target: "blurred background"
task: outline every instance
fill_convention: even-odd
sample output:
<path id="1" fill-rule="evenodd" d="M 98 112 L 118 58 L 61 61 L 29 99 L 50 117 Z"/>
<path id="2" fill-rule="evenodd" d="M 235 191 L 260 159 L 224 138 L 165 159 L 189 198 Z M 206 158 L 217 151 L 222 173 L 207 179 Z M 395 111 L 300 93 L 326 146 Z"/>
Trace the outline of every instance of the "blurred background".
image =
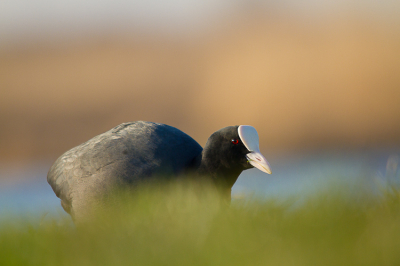
<path id="1" fill-rule="evenodd" d="M 381 180 L 397 174 L 400 146 L 400 2 L 388 0 L 312 1 L 204 0 L 138 1 L 110 0 L 58 0 L 1 0 L 0 5 L 0 211 L 25 213 L 60 209 L 59 202 L 46 182 L 46 174 L 52 163 L 65 151 L 123 122 L 142 120 L 164 123 L 178 128 L 190 135 L 203 146 L 211 133 L 225 126 L 245 124 L 254 126 L 259 131 L 261 150 L 270 162 L 273 174 L 269 177 L 252 170 L 244 172 L 233 189 L 234 196 L 239 198 L 248 193 L 264 195 L 282 195 L 316 189 L 336 179 L 348 180 L 358 176 Z"/>

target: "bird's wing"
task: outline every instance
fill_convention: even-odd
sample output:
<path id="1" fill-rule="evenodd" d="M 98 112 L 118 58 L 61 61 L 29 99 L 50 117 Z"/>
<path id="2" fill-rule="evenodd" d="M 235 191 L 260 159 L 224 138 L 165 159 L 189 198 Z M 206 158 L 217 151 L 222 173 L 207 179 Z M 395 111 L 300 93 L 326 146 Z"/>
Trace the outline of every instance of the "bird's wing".
<path id="1" fill-rule="evenodd" d="M 166 125 L 139 121 L 130 123 L 124 123 L 68 151 L 58 158 L 49 171 L 47 179 L 55 193 L 61 200 L 63 208 L 71 215 L 92 196 L 97 193 L 102 193 L 116 184 L 133 185 L 138 181 L 156 174 L 176 174 L 183 170 L 202 150 L 201 146 L 189 136 L 177 129 Z"/>

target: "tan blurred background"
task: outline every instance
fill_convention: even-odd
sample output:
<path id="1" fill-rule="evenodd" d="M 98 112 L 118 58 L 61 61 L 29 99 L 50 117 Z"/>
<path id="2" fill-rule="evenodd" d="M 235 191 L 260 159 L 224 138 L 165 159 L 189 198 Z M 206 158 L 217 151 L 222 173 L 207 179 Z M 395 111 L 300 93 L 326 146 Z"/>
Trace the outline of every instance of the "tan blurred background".
<path id="1" fill-rule="evenodd" d="M 311 2 L 300 7 L 294 1 L 276 2 L 238 1 L 233 5 L 223 1 L 188 2 L 172 1 L 165 11 L 160 1 L 151 1 L 141 7 L 108 3 L 97 13 L 93 10 L 96 6 L 95 2 L 83 5 L 74 0 L 65 6 L 48 6 L 45 0 L 23 3 L 16 7 L 7 0 L 2 8 L 0 52 L 0 162 L 5 163 L 20 161 L 54 160 L 65 151 L 123 122 L 143 120 L 165 123 L 176 127 L 191 135 L 203 146 L 211 133 L 228 125 L 249 124 L 255 126 L 259 132 L 263 149 L 270 153 L 284 151 L 289 152 L 314 149 L 359 149 L 400 145 L 400 27 L 399 4 L 383 0 L 389 7 L 381 8 L 373 6 L 360 8 L 365 3 L 355 2 L 350 7 L 341 2 L 337 5 L 317 6 Z"/>

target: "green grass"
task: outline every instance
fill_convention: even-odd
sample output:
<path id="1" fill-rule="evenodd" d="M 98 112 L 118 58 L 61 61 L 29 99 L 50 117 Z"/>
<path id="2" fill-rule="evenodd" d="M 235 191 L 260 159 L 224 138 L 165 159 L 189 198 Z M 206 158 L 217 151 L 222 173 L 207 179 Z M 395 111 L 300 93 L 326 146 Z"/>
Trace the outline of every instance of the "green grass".
<path id="1" fill-rule="evenodd" d="M 153 187 L 145 187 L 133 196 L 128 196 L 126 192 L 119 195 L 125 204 L 115 205 L 92 217 L 85 223 L 77 227 L 71 226 L 71 220 L 48 220 L 39 225 L 26 222 L 14 217 L 7 219 L 0 228 L 0 265 L 199 265 L 392 265 L 400 265 L 400 192 L 390 188 L 380 196 L 371 196 L 366 192 L 356 193 L 337 189 L 323 192 L 294 207 L 291 200 L 286 203 L 249 201 L 245 202 L 238 201 L 229 208 L 212 188 L 195 188 L 194 184 L 180 183 Z"/>

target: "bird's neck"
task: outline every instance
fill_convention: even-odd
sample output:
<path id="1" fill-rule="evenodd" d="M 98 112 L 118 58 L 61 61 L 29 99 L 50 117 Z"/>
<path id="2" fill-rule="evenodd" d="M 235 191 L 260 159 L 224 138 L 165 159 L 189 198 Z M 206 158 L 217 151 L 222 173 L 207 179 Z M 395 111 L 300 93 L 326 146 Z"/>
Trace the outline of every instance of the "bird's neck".
<path id="1" fill-rule="evenodd" d="M 203 150 L 201 154 L 198 155 L 195 159 L 196 163 L 196 167 L 195 171 L 199 176 L 206 177 L 210 178 L 217 187 L 223 191 L 229 190 L 229 194 L 232 187 L 241 173 L 243 169 L 239 166 L 236 167 L 227 165 L 222 162 L 217 158 L 208 153 Z"/>

